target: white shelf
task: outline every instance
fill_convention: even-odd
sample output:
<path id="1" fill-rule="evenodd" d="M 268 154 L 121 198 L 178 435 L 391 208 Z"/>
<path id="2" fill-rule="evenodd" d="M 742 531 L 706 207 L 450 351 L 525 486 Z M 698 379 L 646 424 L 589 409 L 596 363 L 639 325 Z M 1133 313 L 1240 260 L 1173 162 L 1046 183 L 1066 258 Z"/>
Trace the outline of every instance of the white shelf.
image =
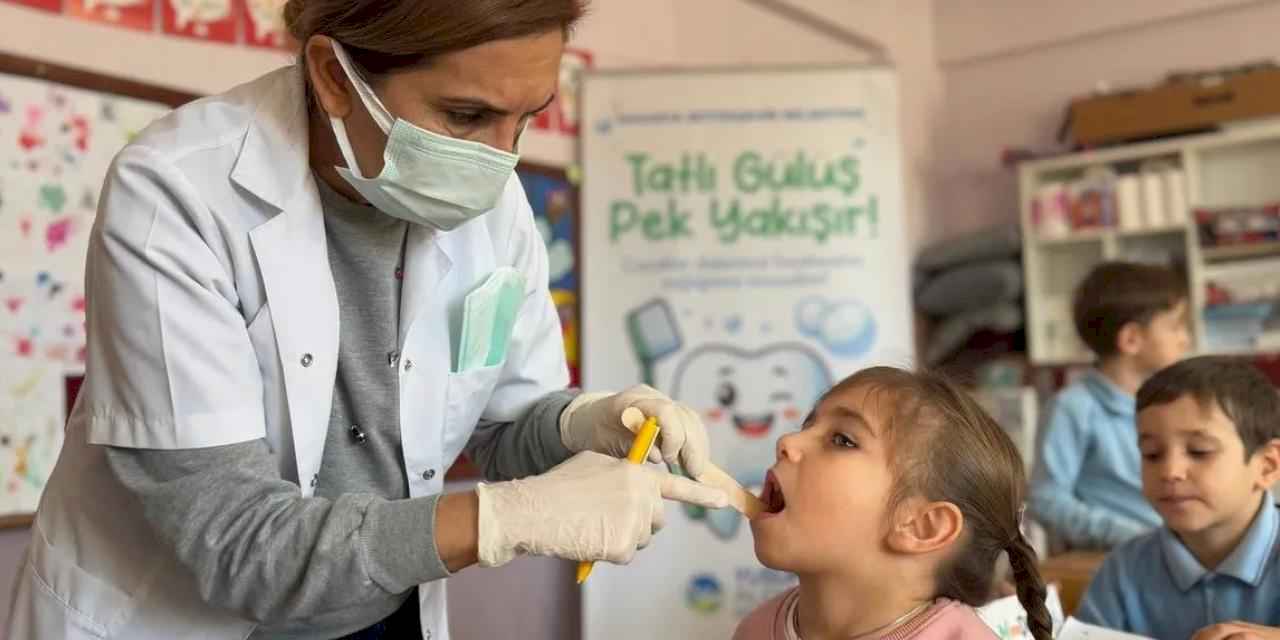
<path id="1" fill-rule="evenodd" d="M 1150 228 L 1128 229 L 1117 229 L 1116 232 L 1119 237 L 1140 237 L 1169 235 L 1186 232 L 1189 228 L 1187 223 Z"/>
<path id="2" fill-rule="evenodd" d="M 1101 165 L 1110 165 L 1135 162 L 1193 152 L 1208 151 L 1271 139 L 1280 140 L 1280 118 L 1251 124 L 1250 126 L 1230 128 L 1220 132 L 1175 137 L 1167 139 L 1075 153 L 1029 161 L 1020 166 L 1038 174 L 1055 173 Z"/>
<path id="3" fill-rule="evenodd" d="M 1266 257 L 1249 260 L 1206 263 L 1203 269 L 1203 274 L 1206 279 L 1228 279 L 1244 277 L 1265 277 L 1280 278 L 1280 255 Z"/>
<path id="4" fill-rule="evenodd" d="M 1270 350 L 1244 349 L 1213 349 L 1207 350 L 1197 351 L 1196 355 L 1236 357 L 1245 357 L 1263 355 L 1280 354 L 1280 349 Z"/>
<path id="5" fill-rule="evenodd" d="M 1054 236 L 1045 236 L 1038 233 L 1033 233 L 1032 239 L 1034 243 L 1044 246 L 1066 245 L 1099 241 L 1109 237 L 1129 238 L 1144 237 L 1156 237 L 1184 233 L 1189 229 L 1187 224 L 1174 225 L 1150 228 L 1128 229 L 1121 229 L 1112 227 L 1087 229 Z"/>
<path id="6" fill-rule="evenodd" d="M 1265 243 L 1211 247 L 1205 247 L 1201 249 L 1204 261 L 1216 265 L 1228 265 L 1236 261 L 1247 261 L 1251 259 L 1274 259 L 1280 256 L 1280 242 L 1267 242 Z"/>
<path id="7" fill-rule="evenodd" d="M 1261 247 L 1218 249 L 1200 247 L 1194 219 L 1195 208 L 1225 206 L 1241 202 L 1255 204 L 1280 201 L 1280 181 L 1273 178 L 1280 170 L 1280 119 L 1256 122 L 1214 133 L 1193 135 L 1034 160 L 1018 165 L 1022 226 L 1024 234 L 1024 271 L 1028 345 L 1033 363 L 1054 366 L 1085 364 L 1089 358 L 1073 353 L 1075 340 L 1063 335 L 1071 326 L 1069 293 L 1097 262 L 1119 259 L 1164 259 L 1175 256 L 1185 263 L 1196 349 L 1205 346 L 1205 281 L 1233 279 L 1246 282 L 1260 278 L 1280 278 L 1280 243 Z M 1153 228 L 1122 229 L 1116 228 L 1091 229 L 1052 237 L 1041 237 L 1032 222 L 1033 204 L 1043 185 L 1083 177 L 1090 168 L 1107 167 L 1124 173 L 1146 161 L 1160 159 L 1182 167 L 1185 203 L 1190 203 L 1182 221 Z M 1245 349 L 1232 355 L 1253 353 Z"/>
<path id="8" fill-rule="evenodd" d="M 1053 246 L 1077 244 L 1100 241 L 1106 235 L 1109 230 L 1105 229 L 1092 229 L 1088 230 L 1076 231 L 1062 235 L 1049 236 L 1035 235 L 1034 242 L 1043 246 Z"/>

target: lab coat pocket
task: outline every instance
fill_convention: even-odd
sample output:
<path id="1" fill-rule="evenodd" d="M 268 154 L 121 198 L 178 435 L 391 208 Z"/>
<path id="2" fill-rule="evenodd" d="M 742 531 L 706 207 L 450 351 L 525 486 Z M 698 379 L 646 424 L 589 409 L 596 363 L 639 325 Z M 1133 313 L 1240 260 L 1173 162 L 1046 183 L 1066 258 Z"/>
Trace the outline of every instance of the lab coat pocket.
<path id="1" fill-rule="evenodd" d="M 117 627 L 133 613 L 134 602 L 127 594 L 79 567 L 68 555 L 53 548 L 37 522 L 31 529 L 32 534 L 28 554 L 28 570 L 20 573 L 20 579 L 35 581 L 27 586 L 38 596 L 35 608 L 63 608 L 62 616 L 46 609 L 44 613 L 33 617 L 46 623 L 38 626 L 43 630 L 37 637 L 43 637 L 43 632 L 50 631 L 47 622 L 63 619 L 68 629 L 62 632 L 68 638 L 91 637 L 109 638 Z M 78 628 L 78 633 L 70 633 L 71 626 Z"/>
<path id="2" fill-rule="evenodd" d="M 503 369 L 503 363 L 459 373 L 450 373 L 447 382 L 445 423 L 443 430 L 445 461 L 450 465 L 466 445 L 490 399 L 497 384 Z"/>

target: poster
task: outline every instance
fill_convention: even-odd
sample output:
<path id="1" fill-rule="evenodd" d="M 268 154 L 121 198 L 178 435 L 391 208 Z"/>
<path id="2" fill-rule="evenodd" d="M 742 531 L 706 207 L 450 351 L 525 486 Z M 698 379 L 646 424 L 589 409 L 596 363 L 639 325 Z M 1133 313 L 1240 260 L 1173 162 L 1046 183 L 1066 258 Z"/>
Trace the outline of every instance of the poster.
<path id="1" fill-rule="evenodd" d="M 66 15 L 86 20 L 144 31 L 153 31 L 155 24 L 155 0 L 66 0 Z"/>
<path id="2" fill-rule="evenodd" d="M 517 170 L 535 217 L 535 221 L 546 246 L 549 262 L 549 284 L 553 300 L 559 313 L 572 386 L 580 383 L 579 314 L 579 280 L 577 264 L 577 193 L 563 170 L 537 167 L 523 163 Z"/>
<path id="3" fill-rule="evenodd" d="M 0 490 L 0 516 L 31 513 L 35 511 L 42 491 L 55 462 L 62 443 L 64 416 L 64 382 L 60 367 L 51 363 L 0 356 L 0 406 Z"/>
<path id="4" fill-rule="evenodd" d="M 231 0 L 162 0 L 163 14 L 163 29 L 166 34 L 203 40 L 232 44 L 236 42 L 237 14 L 238 5 Z"/>
<path id="5" fill-rule="evenodd" d="M 283 14 L 284 0 L 232 0 L 241 6 L 240 14 L 245 16 L 245 43 L 251 46 L 278 49 L 286 49 L 289 45 Z"/>
<path id="6" fill-rule="evenodd" d="M 67 372 L 79 370 L 84 357 L 84 261 L 99 192 L 109 164 L 117 151 L 150 121 L 169 110 L 166 106 L 104 95 L 29 78 L 0 74 L 0 144 L 7 146 L 0 159 L 0 357 L 38 360 L 61 364 Z M 8 381 L 7 374 L 0 372 L 0 385 Z"/>
<path id="7" fill-rule="evenodd" d="M 797 428 L 820 394 L 838 379 L 871 364 L 911 365 L 914 357 L 902 195 L 895 75 L 885 68 L 829 68 L 804 70 L 641 72 L 586 75 L 583 100 L 583 381 L 589 391 L 620 389 L 644 381 L 698 411 L 710 435 L 713 459 L 746 486 L 757 491 L 774 459 L 776 438 Z M 763 568 L 755 559 L 750 529 L 736 512 L 668 507 L 667 528 L 627 567 L 599 565 L 584 590 L 584 639 L 621 640 L 661 637 L 730 637 L 738 621 L 763 601 L 796 582 L 792 576 Z"/>

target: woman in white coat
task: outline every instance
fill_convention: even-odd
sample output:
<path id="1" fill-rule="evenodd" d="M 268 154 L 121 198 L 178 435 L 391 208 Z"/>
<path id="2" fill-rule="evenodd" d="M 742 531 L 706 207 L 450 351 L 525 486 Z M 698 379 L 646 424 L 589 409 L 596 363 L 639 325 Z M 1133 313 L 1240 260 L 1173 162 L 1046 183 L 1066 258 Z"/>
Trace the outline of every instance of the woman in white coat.
<path id="1" fill-rule="evenodd" d="M 448 638 L 443 578 L 474 563 L 495 567 L 522 553 L 625 563 L 661 524 L 664 497 L 716 508 L 727 502 L 719 489 L 622 461 L 632 436 L 619 420 L 630 405 L 661 419 L 660 456 L 699 477 L 708 460 L 707 437 L 695 414 L 646 387 L 615 394 L 570 394 L 558 322 L 547 287 L 547 257 L 514 169 L 519 136 L 530 117 L 552 100 L 564 39 L 585 8 L 581 0 L 290 0 L 285 10 L 288 27 L 304 48 L 298 64 L 178 110 L 151 126 L 117 157 L 106 180 L 87 262 L 89 356 L 86 380 L 68 426 L 66 444 L 44 494 L 15 591 L 9 634 L 12 640 L 74 638 Z M 465 448 L 491 480 L 474 491 L 442 495 L 444 472 Z"/>

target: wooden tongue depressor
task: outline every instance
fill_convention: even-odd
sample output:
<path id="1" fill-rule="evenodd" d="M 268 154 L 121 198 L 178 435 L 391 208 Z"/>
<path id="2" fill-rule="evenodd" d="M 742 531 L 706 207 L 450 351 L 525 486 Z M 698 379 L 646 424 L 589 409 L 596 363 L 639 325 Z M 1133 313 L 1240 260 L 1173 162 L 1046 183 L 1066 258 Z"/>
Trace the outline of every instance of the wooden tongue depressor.
<path id="1" fill-rule="evenodd" d="M 744 488 L 732 477 L 731 475 L 709 461 L 707 470 L 698 478 L 699 482 L 720 488 L 728 494 L 730 506 L 744 515 L 749 519 L 754 519 L 766 510 L 766 504 L 756 496 Z"/>
<path id="2" fill-rule="evenodd" d="M 722 489 L 728 494 L 730 506 L 744 515 L 749 519 L 755 518 L 766 510 L 766 505 L 756 496 L 741 486 L 732 476 L 712 463 L 708 462 L 708 468 L 696 481 Z M 634 407 L 629 407 L 623 411 L 621 418 L 624 426 L 633 432 L 638 430 L 645 420 L 643 412 Z"/>

